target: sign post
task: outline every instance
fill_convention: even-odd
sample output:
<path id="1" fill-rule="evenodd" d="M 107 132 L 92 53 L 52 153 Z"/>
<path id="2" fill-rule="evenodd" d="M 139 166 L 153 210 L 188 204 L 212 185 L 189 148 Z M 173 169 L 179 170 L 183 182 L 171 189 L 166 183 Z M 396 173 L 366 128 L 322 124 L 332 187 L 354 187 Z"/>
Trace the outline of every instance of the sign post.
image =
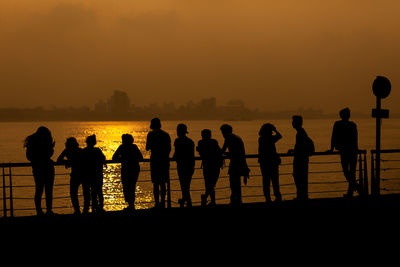
<path id="1" fill-rule="evenodd" d="M 389 110 L 383 109 L 381 107 L 381 99 L 386 98 L 390 94 L 391 88 L 391 84 L 389 80 L 385 77 L 381 76 L 377 76 L 372 86 L 373 92 L 377 99 L 376 104 L 376 109 L 372 109 L 372 117 L 376 117 L 376 147 L 375 170 L 375 181 L 371 181 L 371 187 L 372 185 L 371 191 L 372 195 L 376 196 L 380 196 L 380 164 L 381 134 L 381 118 L 389 118 Z M 370 163 L 374 165 L 374 162 Z"/>

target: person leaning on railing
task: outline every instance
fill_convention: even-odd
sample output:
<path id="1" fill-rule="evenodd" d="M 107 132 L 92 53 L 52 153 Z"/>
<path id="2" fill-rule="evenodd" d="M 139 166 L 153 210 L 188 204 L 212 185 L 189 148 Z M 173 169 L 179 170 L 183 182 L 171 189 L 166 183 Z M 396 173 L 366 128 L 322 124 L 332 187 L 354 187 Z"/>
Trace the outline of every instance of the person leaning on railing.
<path id="1" fill-rule="evenodd" d="M 42 192 L 45 191 L 46 199 L 46 215 L 53 215 L 52 207 L 54 176 L 54 164 L 51 158 L 54 152 L 54 147 L 55 143 L 49 129 L 41 125 L 36 132 L 25 139 L 24 147 L 26 148 L 26 157 L 31 162 L 33 175 L 35 183 L 35 194 L 34 199 L 36 211 L 38 216 L 43 215 L 41 204 Z"/>
<path id="2" fill-rule="evenodd" d="M 266 203 L 271 203 L 270 188 L 270 184 L 272 180 L 273 189 L 276 202 L 280 202 L 282 199 L 279 187 L 279 166 L 281 163 L 281 159 L 277 153 L 275 143 L 279 141 L 283 136 L 276 130 L 275 126 L 269 123 L 265 123 L 261 128 L 259 132 L 259 145 L 258 149 L 259 157 L 258 163 L 259 162 L 262 175 L 263 179 L 263 190 L 266 201 Z"/>

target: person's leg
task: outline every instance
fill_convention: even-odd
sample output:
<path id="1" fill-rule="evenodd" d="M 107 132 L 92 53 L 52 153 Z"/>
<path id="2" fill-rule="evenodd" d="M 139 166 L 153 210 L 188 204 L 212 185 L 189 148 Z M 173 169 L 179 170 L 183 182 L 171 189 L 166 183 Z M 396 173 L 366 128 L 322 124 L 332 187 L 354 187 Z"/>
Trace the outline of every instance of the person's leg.
<path id="1" fill-rule="evenodd" d="M 187 202 L 187 206 L 190 207 L 192 206 L 191 196 L 190 189 L 192 177 L 192 173 L 190 171 L 187 175 L 185 185 L 185 198 Z"/>
<path id="2" fill-rule="evenodd" d="M 80 214 L 80 209 L 78 196 L 78 192 L 80 184 L 79 178 L 75 177 L 73 176 L 75 175 L 71 175 L 70 184 L 70 196 L 72 204 L 74 209 L 74 213 L 76 214 Z"/>
<path id="3" fill-rule="evenodd" d="M 42 178 L 39 173 L 34 173 L 35 187 L 35 192 L 34 199 L 37 215 L 42 215 L 43 213 L 41 205 L 41 200 L 44 189 L 44 183 Z"/>
<path id="4" fill-rule="evenodd" d="M 160 183 L 156 182 L 153 182 L 153 192 L 155 204 L 155 207 L 159 207 L 160 203 Z"/>
<path id="5" fill-rule="evenodd" d="M 48 172 L 44 175 L 46 175 L 45 187 L 46 201 L 46 212 L 50 214 L 52 213 L 53 192 L 54 178 L 54 166 L 50 165 L 52 166 L 48 166 Z"/>
<path id="6" fill-rule="evenodd" d="M 88 214 L 90 206 L 91 196 L 90 183 L 89 185 L 88 181 L 84 180 L 82 183 L 82 188 L 84 201 L 84 205 L 83 214 Z"/>
<path id="7" fill-rule="evenodd" d="M 104 204 L 103 187 L 103 175 L 100 176 L 102 177 L 98 177 L 97 186 L 97 193 L 99 204 L 98 203 L 99 212 L 103 212 L 104 210 Z"/>
<path id="8" fill-rule="evenodd" d="M 166 182 L 162 182 L 160 183 L 161 199 L 160 204 L 162 208 L 165 208 L 166 198 Z"/>
<path id="9" fill-rule="evenodd" d="M 234 173 L 235 174 L 230 174 L 230 178 L 231 196 L 231 204 L 233 205 L 237 205 L 241 204 L 241 186 L 240 175 L 238 175 Z"/>
<path id="10" fill-rule="evenodd" d="M 279 180 L 279 165 L 275 165 L 272 170 L 271 177 L 272 183 L 275 199 L 277 201 L 281 201 L 282 199 L 280 191 Z"/>
<path id="11" fill-rule="evenodd" d="M 271 202 L 270 191 L 270 182 L 271 174 L 264 164 L 261 164 L 260 166 L 262 175 L 263 189 L 263 190 L 264 195 L 266 203 Z"/>

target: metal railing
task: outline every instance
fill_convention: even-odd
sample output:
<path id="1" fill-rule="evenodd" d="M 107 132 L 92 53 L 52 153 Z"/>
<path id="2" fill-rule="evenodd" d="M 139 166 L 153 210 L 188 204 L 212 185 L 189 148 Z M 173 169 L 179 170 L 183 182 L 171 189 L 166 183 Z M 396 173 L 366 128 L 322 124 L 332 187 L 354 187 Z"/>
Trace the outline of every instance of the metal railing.
<path id="1" fill-rule="evenodd" d="M 2 184 L 1 189 L 3 206 L 2 211 L 4 217 L 15 216 L 15 212 L 35 212 L 33 197 L 34 187 L 30 163 L 1 163 L 0 168 L 2 172 Z M 347 190 L 347 184 L 342 171 L 338 152 L 316 152 L 310 157 L 309 178 L 309 196 L 317 198 L 325 198 L 342 196 Z M 125 206 L 120 178 L 120 164 L 108 159 L 107 166 L 104 170 L 104 181 L 103 190 L 106 210 L 122 210 Z M 247 185 L 242 185 L 242 197 L 244 201 L 257 202 L 266 201 L 263 192 L 262 177 L 259 166 L 257 154 L 246 155 L 250 171 L 250 178 Z M 65 170 L 63 164 L 55 163 L 56 169 L 56 174 L 53 197 L 55 203 L 52 210 L 61 210 L 65 213 L 71 213 L 72 209 L 69 193 L 69 171 Z M 152 198 L 152 186 L 149 167 L 149 159 L 143 159 L 136 192 L 137 196 L 135 204 L 141 208 L 149 208 L 155 202 Z M 281 153 L 282 162 L 280 166 L 280 183 L 281 193 L 284 200 L 296 194 L 295 186 L 292 176 L 292 162 L 293 154 Z M 167 207 L 177 207 L 181 192 L 175 164 L 171 158 L 171 177 L 167 185 Z M 201 157 L 196 157 L 196 166 L 191 187 L 192 201 L 194 205 L 201 203 L 200 195 L 205 191 L 201 169 Z M 360 195 L 369 195 L 369 185 L 367 169 L 366 150 L 359 150 L 358 155 L 357 177 L 362 189 Z M 229 203 L 230 196 L 229 177 L 226 166 L 222 171 L 215 189 L 216 193 L 216 200 L 218 204 Z M 273 195 L 273 189 L 270 194 Z M 80 194 L 80 203 L 82 196 Z"/>
<path id="2" fill-rule="evenodd" d="M 400 170 L 400 149 L 381 149 L 380 152 L 380 170 L 376 170 L 376 156 L 377 150 L 371 150 L 371 195 L 375 196 L 379 196 L 382 192 L 391 193 L 396 192 L 396 193 L 400 192 L 400 175 L 396 171 Z M 381 175 L 377 177 L 376 172 L 380 171 Z"/>

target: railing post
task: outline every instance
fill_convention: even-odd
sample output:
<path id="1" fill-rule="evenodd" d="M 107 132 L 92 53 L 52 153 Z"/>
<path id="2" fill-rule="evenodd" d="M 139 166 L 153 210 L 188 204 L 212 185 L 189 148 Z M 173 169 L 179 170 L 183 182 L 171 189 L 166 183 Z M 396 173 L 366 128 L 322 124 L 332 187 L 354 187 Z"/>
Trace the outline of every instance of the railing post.
<path id="1" fill-rule="evenodd" d="M 10 198 L 10 216 L 12 217 L 14 216 L 13 211 L 13 196 L 12 179 L 12 169 L 10 164 L 9 171 L 9 182 Z"/>
<path id="2" fill-rule="evenodd" d="M 376 196 L 377 195 L 376 190 L 376 186 L 375 171 L 375 167 L 374 169 L 375 163 L 374 154 L 372 150 L 371 153 L 371 194 L 372 196 Z"/>
<path id="3" fill-rule="evenodd" d="M 3 187 L 3 216 L 6 217 L 7 217 L 7 207 L 6 190 L 5 173 L 5 167 L 2 167 L 3 175 L 2 183 Z"/>
<path id="4" fill-rule="evenodd" d="M 363 190 L 367 197 L 369 195 L 369 191 L 368 187 L 369 189 L 368 177 L 367 160 L 367 154 L 365 151 L 364 158 L 364 188 Z"/>
<path id="5" fill-rule="evenodd" d="M 362 157 L 362 155 L 360 151 L 359 153 L 359 157 L 358 161 L 359 165 L 359 185 L 361 190 L 360 194 L 363 195 L 364 195 L 364 189 L 363 191 L 364 186 L 363 177 L 364 179 L 363 174 Z"/>
<path id="6" fill-rule="evenodd" d="M 170 183 L 170 179 L 168 179 L 167 184 L 167 208 L 171 208 L 171 196 Z"/>

